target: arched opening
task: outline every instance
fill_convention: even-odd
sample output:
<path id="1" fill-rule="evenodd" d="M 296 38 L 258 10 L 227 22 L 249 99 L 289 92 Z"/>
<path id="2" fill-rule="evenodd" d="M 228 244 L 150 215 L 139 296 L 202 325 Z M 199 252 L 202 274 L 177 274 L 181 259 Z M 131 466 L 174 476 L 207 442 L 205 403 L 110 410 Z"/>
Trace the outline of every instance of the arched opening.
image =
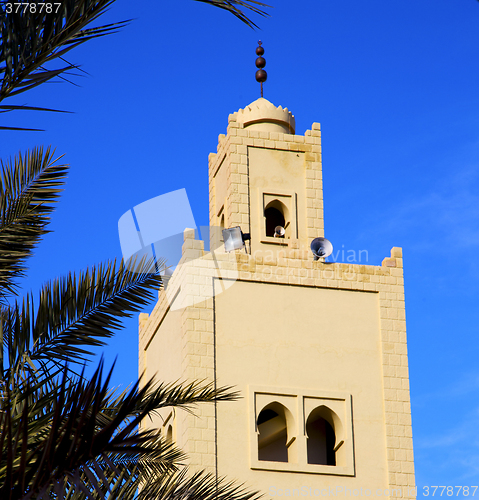
<path id="1" fill-rule="evenodd" d="M 220 226 L 223 230 L 225 227 L 225 219 L 224 214 L 222 214 L 220 220 Z"/>
<path id="2" fill-rule="evenodd" d="M 306 426 L 307 440 L 307 459 L 309 464 L 336 466 L 336 454 L 335 450 L 336 438 L 334 427 L 334 421 L 330 411 L 323 406 L 312 411 L 307 420 Z"/>
<path id="3" fill-rule="evenodd" d="M 168 444 L 171 444 L 173 441 L 173 430 L 172 425 L 168 425 L 166 433 L 166 440 Z"/>
<path id="4" fill-rule="evenodd" d="M 287 223 L 287 210 L 283 203 L 278 200 L 274 200 L 267 205 L 264 211 L 265 222 L 266 226 L 266 237 L 275 237 L 275 228 L 280 226 L 286 229 Z"/>
<path id="5" fill-rule="evenodd" d="M 278 403 L 272 403 L 266 407 L 259 413 L 257 421 L 258 435 L 258 460 L 281 462 L 288 462 L 287 431 L 287 425 L 285 411 L 284 407 Z"/>

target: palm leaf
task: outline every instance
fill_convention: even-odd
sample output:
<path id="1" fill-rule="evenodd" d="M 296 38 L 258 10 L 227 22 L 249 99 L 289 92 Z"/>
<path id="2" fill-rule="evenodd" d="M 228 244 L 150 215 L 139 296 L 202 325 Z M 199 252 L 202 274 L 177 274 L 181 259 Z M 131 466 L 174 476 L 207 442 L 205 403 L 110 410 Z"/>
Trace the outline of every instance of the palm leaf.
<path id="1" fill-rule="evenodd" d="M 55 397 L 50 408 L 46 408 L 45 402 L 40 406 L 27 405 L 25 399 L 12 403 L 11 391 L 7 391 L 7 401 L 0 416 L 2 427 L 2 436 L 0 464 L 0 476 L 3 481 L 0 490 L 0 498 L 19 498 L 27 489 L 29 496 L 40 492 L 51 484 L 63 479 L 66 473 L 76 470 L 103 452 L 119 450 L 126 454 L 153 452 L 147 445 L 153 433 L 140 433 L 135 436 L 126 436 L 123 429 L 118 430 L 129 413 L 128 405 L 134 405 L 135 398 L 142 397 L 135 386 L 129 395 L 116 418 L 110 419 L 100 429 L 98 425 L 98 414 L 107 395 L 111 372 L 102 383 L 102 361 L 99 366 L 90 381 L 85 381 L 82 376 L 78 381 L 69 381 L 66 369 L 61 382 L 55 392 Z M 45 434 L 45 420 L 39 424 L 37 412 L 39 408 L 43 414 L 47 410 L 48 430 Z M 115 433 L 121 434 L 123 447 L 116 442 L 116 448 L 110 442 Z M 28 387 L 21 395 L 30 392 Z"/>
<path id="2" fill-rule="evenodd" d="M 0 113 L 4 113 L 12 111 L 46 111 L 53 112 L 70 113 L 69 111 L 57 110 L 58 109 L 36 107 L 24 105 L 0 105 Z M 22 127 L 0 126 L 0 130 L 23 131 L 43 131 L 43 129 L 30 128 Z"/>
<path id="3" fill-rule="evenodd" d="M 43 235 L 47 233 L 46 227 L 49 222 L 49 214 L 54 210 L 54 206 L 65 180 L 68 166 L 63 164 L 57 164 L 59 158 L 55 159 L 49 147 L 45 151 L 40 147 L 28 152 L 23 157 L 20 153 L 13 161 L 4 164 L 1 160 L 0 193 L 0 302 L 4 301 L 7 294 L 16 293 L 16 280 L 25 274 L 25 260 L 31 255 L 32 251 Z"/>
<path id="4" fill-rule="evenodd" d="M 129 21 L 108 24 L 92 28 L 86 28 L 109 8 L 115 0 L 62 0 L 60 8 L 54 13 L 38 12 L 32 13 L 29 8 L 8 13 L 4 5 L 0 3 L 0 74 L 3 74 L 0 89 L 0 102 L 7 97 L 23 92 L 77 67 L 70 63 L 60 68 L 46 69 L 45 64 L 62 57 L 72 49 L 89 40 L 114 33 L 125 26 Z M 256 0 L 197 0 L 226 10 L 251 27 L 257 27 L 247 16 L 245 10 L 264 16 L 268 14 L 260 8 L 269 6 Z M 20 0 L 21 5 L 28 3 Z"/>
<path id="5" fill-rule="evenodd" d="M 26 381 L 20 391 L 18 386 L 4 391 L 0 416 L 0 498 L 5 499 L 41 497 L 55 491 L 73 495 L 94 492 L 102 497 L 105 493 L 133 491 L 141 484 L 158 483 L 159 479 L 174 475 L 184 461 L 185 455 L 173 445 L 164 441 L 157 431 L 147 430 L 138 431 L 138 425 L 144 418 L 164 405 L 187 408 L 197 403 L 232 400 L 237 396 L 226 388 L 215 390 L 211 387 L 198 384 L 160 386 L 156 388 L 152 379 L 139 388 L 138 383 L 119 397 L 114 397 L 109 391 L 108 386 L 112 371 L 102 381 L 103 361 L 99 365 L 91 379 L 87 381 L 82 374 L 77 380 L 70 380 L 65 369 L 61 380 L 50 393 L 38 398 L 33 394 L 39 390 Z"/>
<path id="6" fill-rule="evenodd" d="M 44 129 L 39 129 L 20 127 L 1 126 L 0 125 L 0 130 L 19 131 L 44 131 Z"/>
<path id="7" fill-rule="evenodd" d="M 199 471 L 189 477 L 187 468 L 169 475 L 163 475 L 157 478 L 149 478 L 146 484 L 142 486 L 138 500 L 216 500 L 256 500 L 260 498 L 259 492 L 251 492 L 247 490 L 241 485 L 236 485 L 233 481 L 228 481 L 223 478 L 217 479 L 214 475 Z"/>
<path id="8" fill-rule="evenodd" d="M 0 73 L 3 74 L 0 90 L 0 101 L 7 97 L 41 84 L 76 67 L 70 63 L 63 67 L 55 69 L 46 69 L 42 67 L 47 63 L 63 56 L 70 50 L 86 41 L 115 32 L 128 22 L 122 22 L 86 29 L 86 26 L 95 20 L 108 9 L 114 0 L 62 0 L 59 9 L 55 13 L 39 12 L 32 13 L 29 8 L 15 12 L 7 13 L 5 5 L 1 5 L 2 12 L 0 18 Z"/>
<path id="9" fill-rule="evenodd" d="M 102 490 L 100 494 L 93 488 L 93 484 L 85 480 L 83 485 L 89 490 L 90 496 L 70 482 L 68 492 L 60 498 L 67 500 L 83 500 L 87 498 L 111 500 L 244 500 L 258 500 L 262 496 L 256 492 L 249 491 L 240 484 L 236 484 L 223 478 L 218 478 L 204 471 L 199 471 L 191 475 L 185 466 L 179 470 L 166 473 L 160 473 L 153 467 L 133 467 L 117 466 L 123 474 L 112 473 L 102 463 L 102 472 L 106 474 L 107 485 L 101 484 Z M 87 475 L 83 473 L 82 479 Z"/>
<path id="10" fill-rule="evenodd" d="M 241 395 L 231 387 L 215 388 L 213 383 L 209 383 L 205 384 L 199 380 L 188 384 L 178 384 L 178 382 L 169 384 L 161 383 L 156 387 L 152 384 L 152 390 L 146 394 L 140 404 L 136 409 L 137 412 L 143 412 L 149 408 L 153 407 L 158 409 L 177 406 L 181 406 L 187 410 L 193 406 L 206 401 L 236 401 Z"/>
<path id="11" fill-rule="evenodd" d="M 195 0 L 226 10 L 232 14 L 253 29 L 259 27 L 250 19 L 245 15 L 244 9 L 251 11 L 264 17 L 268 15 L 265 11 L 258 7 L 270 7 L 269 5 L 255 0 Z"/>
<path id="12" fill-rule="evenodd" d="M 17 110 L 26 110 L 45 111 L 56 112 L 69 113 L 71 112 L 65 111 L 64 111 L 48 108 L 35 107 L 24 105 L 0 105 L 0 109 L 2 113 Z"/>
<path id="13" fill-rule="evenodd" d="M 122 261 L 117 267 L 115 262 L 100 266 L 76 275 L 72 274 L 44 285 L 36 307 L 33 296 L 27 296 L 23 301 L 2 312 L 3 328 L 2 333 L 9 366 L 3 368 L 18 380 L 18 375 L 34 376 L 37 370 L 43 373 L 48 372 L 52 365 L 61 366 L 67 361 L 74 364 L 83 364 L 93 354 L 91 347 L 102 346 L 121 326 L 121 319 L 129 317 L 146 305 L 154 298 L 153 291 L 161 287 L 161 276 L 154 274 L 153 263 L 144 259 L 136 265 L 134 262 L 127 265 Z"/>

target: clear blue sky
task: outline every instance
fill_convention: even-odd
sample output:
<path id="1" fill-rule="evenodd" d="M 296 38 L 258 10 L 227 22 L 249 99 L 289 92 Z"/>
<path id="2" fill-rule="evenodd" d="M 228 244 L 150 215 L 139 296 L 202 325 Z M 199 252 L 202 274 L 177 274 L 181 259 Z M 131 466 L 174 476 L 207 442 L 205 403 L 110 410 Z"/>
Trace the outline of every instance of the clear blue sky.
<path id="1" fill-rule="evenodd" d="M 90 42 L 68 56 L 90 74 L 74 80 L 80 87 L 54 82 L 9 102 L 71 110 L 74 114 L 23 113 L 0 115 L 2 124 L 46 128 L 44 133 L 1 132 L 1 158 L 40 144 L 52 144 L 71 166 L 67 187 L 53 220 L 53 234 L 47 236 L 31 262 L 32 270 L 26 288 L 36 289 L 44 280 L 120 255 L 117 224 L 121 214 L 151 197 L 185 187 L 199 226 L 208 223 L 207 155 L 216 149 L 217 135 L 226 131 L 228 115 L 259 97 L 259 87 L 254 79 L 256 42 L 263 39 L 268 75 L 264 96 L 275 104 L 287 106 L 296 116 L 297 132 L 302 134 L 314 121 L 322 124 L 325 222 L 326 235 L 338 249 L 368 250 L 370 264 L 379 265 L 392 246 L 403 246 L 414 443 L 417 485 L 477 485 L 479 481 L 479 285 L 479 2 L 475 0 L 405 0 L 398 2 L 379 0 L 307 0 L 291 2 L 272 0 L 271 18 L 253 17 L 263 30 L 255 32 L 224 11 L 188 0 L 169 2 L 117 0 L 103 22 L 135 18 L 121 33 Z M 133 319 L 105 350 L 109 363 L 118 355 L 115 383 L 127 384 L 137 375 L 137 319 Z"/>

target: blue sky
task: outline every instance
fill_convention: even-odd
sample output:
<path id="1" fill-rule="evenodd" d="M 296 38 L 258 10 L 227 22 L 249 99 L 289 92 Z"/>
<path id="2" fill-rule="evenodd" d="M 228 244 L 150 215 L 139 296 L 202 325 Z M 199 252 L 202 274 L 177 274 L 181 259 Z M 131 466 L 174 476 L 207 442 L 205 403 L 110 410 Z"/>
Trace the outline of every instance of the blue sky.
<path id="1" fill-rule="evenodd" d="M 271 18 L 253 17 L 262 30 L 255 32 L 225 12 L 191 0 L 130 2 L 117 0 L 102 22 L 135 19 L 120 33 L 88 43 L 68 55 L 89 74 L 73 80 L 81 87 L 54 82 L 8 102 L 66 109 L 74 114 L 32 113 L 2 114 L 2 124 L 46 128 L 42 133 L 3 132 L 0 141 L 3 161 L 20 150 L 50 143 L 71 167 L 67 188 L 52 221 L 53 233 L 47 236 L 31 262 L 31 273 L 25 288 L 37 289 L 47 279 L 119 256 L 118 219 L 130 208 L 157 195 L 185 187 L 198 225 L 208 224 L 207 155 L 216 149 L 217 135 L 226 131 L 228 115 L 259 97 L 259 85 L 254 81 L 256 40 L 263 39 L 268 75 L 264 96 L 275 104 L 289 107 L 296 117 L 296 131 L 301 134 L 316 121 L 322 125 L 325 222 L 326 235 L 338 249 L 368 250 L 369 263 L 379 265 L 392 246 L 403 246 L 416 479 L 418 485 L 473 485 L 479 482 L 479 305 L 479 92 L 479 3 L 475 0 L 405 0 L 398 2 L 379 0 L 305 0 L 294 2 L 272 0 Z M 133 318 L 105 349 L 108 362 L 118 356 L 115 384 L 127 384 L 137 376 L 137 320 Z"/>

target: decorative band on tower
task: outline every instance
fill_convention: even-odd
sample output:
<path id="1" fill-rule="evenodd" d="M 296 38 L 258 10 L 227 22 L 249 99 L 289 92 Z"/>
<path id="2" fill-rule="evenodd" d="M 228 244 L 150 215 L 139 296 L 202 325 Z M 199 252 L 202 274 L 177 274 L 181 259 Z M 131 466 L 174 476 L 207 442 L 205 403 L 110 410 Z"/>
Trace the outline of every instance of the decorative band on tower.
<path id="1" fill-rule="evenodd" d="M 259 68 L 256 72 L 255 77 L 256 81 L 260 82 L 261 86 L 261 97 L 263 97 L 263 84 L 267 79 L 267 72 L 263 69 L 266 64 L 266 60 L 262 57 L 264 53 L 264 49 L 260 40 L 256 49 L 257 58 L 256 61 L 256 67 Z"/>

